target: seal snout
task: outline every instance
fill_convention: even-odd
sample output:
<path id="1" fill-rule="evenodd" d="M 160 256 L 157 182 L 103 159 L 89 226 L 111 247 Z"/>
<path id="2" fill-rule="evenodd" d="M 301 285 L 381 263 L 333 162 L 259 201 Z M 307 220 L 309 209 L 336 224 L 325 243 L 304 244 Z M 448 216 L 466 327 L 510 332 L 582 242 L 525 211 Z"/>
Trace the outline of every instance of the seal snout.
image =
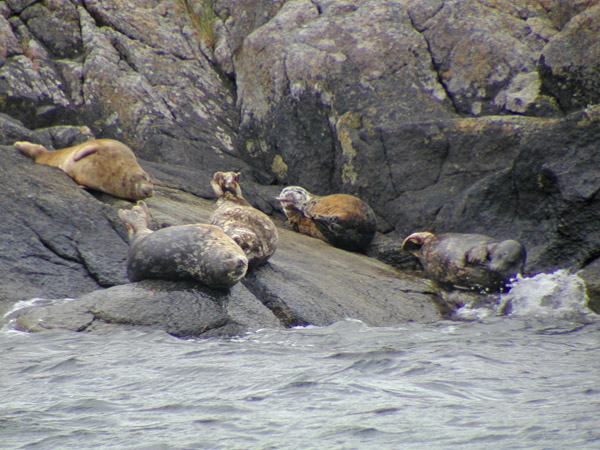
<path id="1" fill-rule="evenodd" d="M 146 174 L 141 174 L 135 182 L 133 186 L 135 193 L 131 196 L 135 196 L 135 199 L 138 200 L 144 199 L 153 195 L 153 183 L 150 179 Z"/>
<path id="2" fill-rule="evenodd" d="M 223 261 L 223 263 L 227 269 L 230 274 L 231 279 L 236 280 L 236 281 L 242 278 L 246 274 L 248 267 L 248 260 L 245 256 L 241 255 L 236 255 L 231 258 Z"/>

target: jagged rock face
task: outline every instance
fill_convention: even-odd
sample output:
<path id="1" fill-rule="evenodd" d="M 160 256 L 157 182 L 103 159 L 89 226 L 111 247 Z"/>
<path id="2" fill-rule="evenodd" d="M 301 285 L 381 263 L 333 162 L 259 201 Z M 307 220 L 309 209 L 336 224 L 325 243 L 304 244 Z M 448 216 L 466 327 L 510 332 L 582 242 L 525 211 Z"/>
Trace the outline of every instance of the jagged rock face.
<path id="1" fill-rule="evenodd" d="M 232 85 L 214 69 L 203 53 L 194 23 L 180 1 L 154 2 L 116 2 L 88 1 L 84 3 L 59 0 L 50 3 L 14 2 L 3 3 L 0 19 L 4 49 L 0 57 L 0 102 L 2 112 L 22 121 L 30 128 L 61 124 L 91 126 L 97 135 L 123 140 L 143 159 L 197 167 L 233 153 L 238 119 Z"/>
<path id="2" fill-rule="evenodd" d="M 564 116 L 598 102 L 598 76 L 598 2 L 575 2 L 566 9 L 561 2 L 484 1 L 345 1 L 287 1 L 264 25 L 253 30 L 233 57 L 241 112 L 240 153 L 280 181 L 304 186 L 317 193 L 348 192 L 364 198 L 401 236 L 417 230 L 477 232 L 524 240 L 530 249 L 529 270 L 536 271 L 564 265 L 577 268 L 600 253 L 600 242 L 588 235 L 590 215 L 577 206 L 583 203 L 596 206 L 598 185 L 574 196 L 570 186 L 581 185 L 581 179 L 595 180 L 593 142 L 598 138 L 598 109 L 592 106 L 580 115 Z M 554 185 L 552 193 L 540 180 L 546 176 L 550 166 L 562 174 L 562 183 Z"/>

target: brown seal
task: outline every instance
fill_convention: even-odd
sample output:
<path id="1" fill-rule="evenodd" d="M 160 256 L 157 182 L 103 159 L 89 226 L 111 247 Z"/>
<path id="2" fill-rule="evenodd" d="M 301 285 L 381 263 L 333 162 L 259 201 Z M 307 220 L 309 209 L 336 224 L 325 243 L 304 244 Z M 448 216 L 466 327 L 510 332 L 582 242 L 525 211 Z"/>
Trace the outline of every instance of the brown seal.
<path id="1" fill-rule="evenodd" d="M 526 258 L 526 251 L 522 244 L 514 240 L 499 241 L 487 236 L 476 234 L 449 233 L 437 235 L 429 232 L 418 232 L 410 235 L 403 241 L 402 248 L 417 257 L 423 267 L 426 276 L 444 286 L 489 291 L 505 291 L 507 283 L 518 274 L 522 274 Z"/>
<path id="2" fill-rule="evenodd" d="M 227 288 L 235 284 L 245 275 L 248 265 L 248 260 L 240 247 L 217 226 L 206 224 L 197 224 L 166 227 L 153 232 L 148 227 L 148 210 L 145 202 L 139 202 L 130 210 L 119 209 L 119 216 L 127 228 L 130 242 L 127 263 L 127 274 L 130 281 L 139 281 L 144 279 L 193 280 L 210 287 Z"/>
<path id="3" fill-rule="evenodd" d="M 139 165 L 134 154 L 130 148 L 121 142 L 110 139 L 96 139 L 71 147 L 50 151 L 41 145 L 25 141 L 15 142 L 14 146 L 23 153 L 33 158 L 35 162 L 60 168 L 76 181 L 80 185 L 126 199 L 140 200 L 151 196 L 153 192 L 153 184 L 149 177 Z"/>
<path id="4" fill-rule="evenodd" d="M 297 231 L 321 239 L 336 247 L 352 251 L 363 251 L 373 239 L 376 229 L 376 218 L 370 206 L 357 197 L 347 194 L 333 194 L 321 197 L 311 194 L 305 189 L 299 186 L 289 186 L 284 188 L 276 199 L 282 204 L 283 210 L 290 224 Z"/>
<path id="5" fill-rule="evenodd" d="M 275 252 L 278 240 L 277 230 L 272 220 L 265 214 L 252 206 L 243 196 L 239 181 L 241 173 L 229 172 L 215 172 L 211 185 L 218 198 L 217 203 L 217 208 L 211 216 L 209 222 L 222 228 L 224 232 L 232 238 L 244 251 L 249 261 L 249 267 L 253 268 L 265 263 Z"/>

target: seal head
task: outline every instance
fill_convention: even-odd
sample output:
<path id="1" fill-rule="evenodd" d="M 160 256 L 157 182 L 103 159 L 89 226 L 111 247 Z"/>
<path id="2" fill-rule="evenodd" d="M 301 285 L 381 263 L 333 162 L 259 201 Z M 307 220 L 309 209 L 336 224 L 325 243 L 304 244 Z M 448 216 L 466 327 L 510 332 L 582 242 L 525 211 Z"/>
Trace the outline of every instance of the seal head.
<path id="1" fill-rule="evenodd" d="M 346 194 L 334 194 L 322 197 L 311 194 L 305 189 L 299 186 L 289 186 L 284 188 L 276 199 L 281 203 L 284 212 L 290 224 L 295 230 L 322 240 L 336 247 L 352 251 L 362 251 L 370 244 L 376 231 L 376 220 L 372 209 L 362 200 L 354 196 Z"/>
<path id="2" fill-rule="evenodd" d="M 37 163 L 53 166 L 61 169 L 82 186 L 107 193 L 121 198 L 137 200 L 147 198 L 153 194 L 153 184 L 146 172 L 140 167 L 134 154 L 130 148 L 121 142 L 110 139 L 96 139 L 71 147 L 50 151 L 41 145 L 25 141 L 15 142 L 14 146 L 23 153 L 31 157 Z"/>
<path id="3" fill-rule="evenodd" d="M 446 233 L 438 235 L 428 232 L 418 232 L 410 235 L 403 241 L 402 248 L 418 258 L 427 277 L 446 287 L 463 288 L 487 291 L 503 291 L 507 289 L 507 283 L 518 274 L 523 273 L 526 257 L 526 251 L 522 244 L 514 240 L 499 241 L 487 236 L 476 234 Z"/>
<path id="4" fill-rule="evenodd" d="M 127 272 L 129 280 L 133 282 L 145 279 L 192 280 L 213 288 L 229 288 L 239 281 L 247 272 L 248 260 L 240 247 L 217 226 L 206 224 L 198 224 L 168 227 L 153 231 L 148 228 L 148 210 L 145 202 L 139 202 L 130 210 L 119 210 L 119 216 L 127 228 L 130 242 L 127 263 Z"/>
<path id="5" fill-rule="evenodd" d="M 209 222 L 214 225 L 218 226 L 240 246 L 247 256 L 249 263 L 249 268 L 253 269 L 267 262 L 270 257 L 275 253 L 278 241 L 278 233 L 273 221 L 265 214 L 252 206 L 243 196 L 239 181 L 241 174 L 234 172 L 216 172 L 210 184 L 218 198 L 217 203 L 217 208 L 211 216 Z"/>

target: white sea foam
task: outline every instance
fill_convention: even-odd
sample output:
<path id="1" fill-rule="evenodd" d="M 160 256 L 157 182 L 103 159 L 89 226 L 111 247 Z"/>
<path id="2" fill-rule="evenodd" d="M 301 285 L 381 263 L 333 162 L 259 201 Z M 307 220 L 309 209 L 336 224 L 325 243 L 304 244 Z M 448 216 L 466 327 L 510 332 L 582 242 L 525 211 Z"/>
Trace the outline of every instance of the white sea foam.
<path id="1" fill-rule="evenodd" d="M 549 316 L 568 320 L 594 316 L 593 312 L 586 306 L 588 300 L 584 282 L 578 275 L 570 273 L 566 270 L 558 270 L 552 273 L 541 273 L 531 277 L 518 279 L 513 283 L 509 292 L 501 296 L 501 301 L 498 310 L 501 314 L 505 314 L 513 316 Z"/>
<path id="2" fill-rule="evenodd" d="M 28 308 L 36 306 L 45 306 L 75 300 L 71 298 L 51 299 L 39 298 L 34 298 L 26 300 L 21 300 L 15 303 L 10 310 L 6 312 L 0 320 L 0 330 L 4 332 L 10 332 L 15 331 L 14 324 L 19 313 L 21 311 Z"/>

